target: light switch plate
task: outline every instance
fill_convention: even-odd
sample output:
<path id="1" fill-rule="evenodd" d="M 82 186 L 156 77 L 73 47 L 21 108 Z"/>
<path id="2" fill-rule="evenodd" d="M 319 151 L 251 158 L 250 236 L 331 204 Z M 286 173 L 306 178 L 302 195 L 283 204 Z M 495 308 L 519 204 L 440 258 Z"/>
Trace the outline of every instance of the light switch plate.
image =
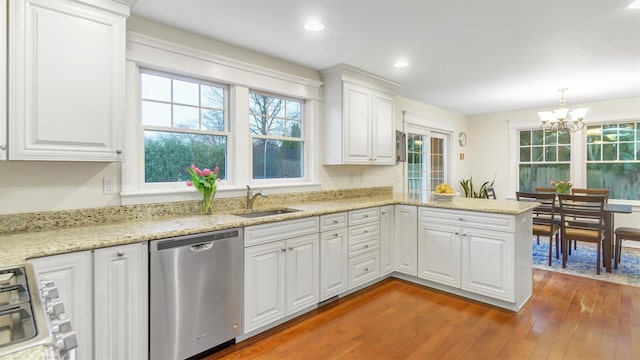
<path id="1" fill-rule="evenodd" d="M 114 194 L 115 194 L 115 179 L 110 177 L 107 177 L 103 178 L 103 194 L 107 195 Z"/>

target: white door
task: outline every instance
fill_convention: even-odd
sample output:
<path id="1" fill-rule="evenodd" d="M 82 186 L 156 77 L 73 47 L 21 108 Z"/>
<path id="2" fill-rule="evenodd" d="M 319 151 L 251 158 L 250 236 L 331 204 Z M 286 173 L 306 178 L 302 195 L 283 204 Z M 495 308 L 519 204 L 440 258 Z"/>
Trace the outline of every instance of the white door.
<path id="1" fill-rule="evenodd" d="M 456 185 L 451 178 L 450 164 L 450 158 L 448 155 L 450 148 L 449 141 L 450 135 L 445 133 L 426 129 L 412 128 L 410 133 L 407 136 L 407 160 L 406 164 L 407 178 L 407 193 L 423 201 L 428 201 L 430 192 L 439 184 L 447 182 L 455 189 Z"/>
<path id="2" fill-rule="evenodd" d="M 394 271 L 395 257 L 395 246 L 394 241 L 395 237 L 394 206 L 384 206 L 380 208 L 380 275 L 383 276 L 388 274 Z"/>
<path id="3" fill-rule="evenodd" d="M 372 162 L 371 149 L 371 90 L 363 87 L 345 82 L 343 88 L 343 115 L 344 137 L 343 141 L 344 151 L 344 162 L 347 164 L 368 164 Z"/>
<path id="4" fill-rule="evenodd" d="M 404 205 L 396 205 L 395 210 L 395 217 L 394 221 L 395 225 L 395 270 L 399 272 L 414 276 L 417 276 L 418 248 L 418 240 L 417 211 L 417 207 Z"/>
<path id="5" fill-rule="evenodd" d="M 418 277 L 458 288 L 460 287 L 460 230 L 459 226 L 435 224 L 421 224 L 418 236 Z"/>
<path id="6" fill-rule="evenodd" d="M 320 244 L 320 267 L 321 271 L 320 278 L 320 302 L 348 290 L 348 259 L 347 254 L 348 250 L 347 235 L 347 228 L 341 228 L 321 233 Z"/>
<path id="7" fill-rule="evenodd" d="M 287 250 L 285 241 L 279 241 L 253 246 L 245 249 L 244 259 L 245 263 L 244 286 L 244 332 L 249 332 L 280 318 L 284 317 L 286 313 L 286 302 L 285 298 L 286 290 L 285 276 L 286 264 L 286 254 Z"/>
<path id="8" fill-rule="evenodd" d="M 95 318 L 94 329 L 95 359 L 140 359 L 148 356 L 148 315 L 148 267 L 147 263 L 148 255 L 147 242 L 99 249 L 94 251 L 95 280 L 94 285 L 95 296 L 94 314 Z"/>
<path id="9" fill-rule="evenodd" d="M 514 277 L 515 270 L 514 266 L 514 233 L 467 228 L 463 228 L 462 241 L 462 280 L 461 284 L 462 289 L 476 293 L 507 301 L 514 301 L 515 294 Z"/>
<path id="10" fill-rule="evenodd" d="M 75 355 L 79 359 L 93 359 L 93 300 L 92 255 L 91 251 L 83 251 L 28 260 L 33 264 L 39 281 L 46 280 L 54 281 L 64 305 L 66 314 L 71 321 L 72 328 L 76 333 L 78 344 Z"/>
<path id="11" fill-rule="evenodd" d="M 315 304 L 319 301 L 319 235 L 318 233 L 287 240 L 287 270 L 286 274 L 287 288 L 287 314 L 290 314 L 309 306 Z"/>
<path id="12" fill-rule="evenodd" d="M 373 107 L 372 112 L 373 116 L 372 123 L 372 157 L 375 164 L 395 164 L 396 157 L 395 138 L 395 122 L 394 118 L 395 108 L 395 97 L 383 93 L 373 92 L 372 97 Z"/>

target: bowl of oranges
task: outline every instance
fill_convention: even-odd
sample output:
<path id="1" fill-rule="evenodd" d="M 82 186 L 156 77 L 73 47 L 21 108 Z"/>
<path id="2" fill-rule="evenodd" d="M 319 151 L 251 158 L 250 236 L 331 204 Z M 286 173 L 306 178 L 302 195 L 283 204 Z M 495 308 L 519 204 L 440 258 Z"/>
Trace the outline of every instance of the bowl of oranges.
<path id="1" fill-rule="evenodd" d="M 436 186 L 435 189 L 431 193 L 433 197 L 436 201 L 443 202 L 451 201 L 452 198 L 459 195 L 459 193 L 455 192 L 451 186 L 446 183 L 443 183 Z"/>

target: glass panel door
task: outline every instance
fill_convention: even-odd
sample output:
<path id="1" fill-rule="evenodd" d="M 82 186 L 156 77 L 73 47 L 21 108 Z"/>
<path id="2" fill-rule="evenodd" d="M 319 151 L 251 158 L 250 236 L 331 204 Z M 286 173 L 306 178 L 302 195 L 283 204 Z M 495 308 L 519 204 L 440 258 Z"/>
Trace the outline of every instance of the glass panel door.
<path id="1" fill-rule="evenodd" d="M 448 135 L 443 133 L 431 132 L 427 132 L 427 134 L 419 134 L 409 133 L 407 137 L 407 170 L 408 194 L 413 198 L 422 201 L 428 201 L 430 192 L 439 184 L 446 182 L 448 169 L 447 163 L 448 159 L 446 152 Z"/>

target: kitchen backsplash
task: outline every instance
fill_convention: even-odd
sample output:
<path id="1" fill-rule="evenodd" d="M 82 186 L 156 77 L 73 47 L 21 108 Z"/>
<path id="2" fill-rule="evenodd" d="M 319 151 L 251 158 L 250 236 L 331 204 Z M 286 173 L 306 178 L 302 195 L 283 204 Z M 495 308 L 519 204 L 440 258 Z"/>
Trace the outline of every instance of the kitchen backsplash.
<path id="1" fill-rule="evenodd" d="M 6 234 L 20 232 L 48 230 L 53 229 L 141 220 L 156 218 L 196 215 L 200 212 L 200 201 L 179 202 L 107 207 L 54 211 L 0 215 L 0 234 Z M 261 208 L 316 201 L 385 195 L 393 193 L 393 187 L 375 187 L 369 188 L 336 190 L 305 193 L 275 194 L 257 199 L 254 208 Z M 225 212 L 243 209 L 246 204 L 246 198 L 242 196 L 233 198 L 218 198 L 214 199 L 216 212 Z"/>

